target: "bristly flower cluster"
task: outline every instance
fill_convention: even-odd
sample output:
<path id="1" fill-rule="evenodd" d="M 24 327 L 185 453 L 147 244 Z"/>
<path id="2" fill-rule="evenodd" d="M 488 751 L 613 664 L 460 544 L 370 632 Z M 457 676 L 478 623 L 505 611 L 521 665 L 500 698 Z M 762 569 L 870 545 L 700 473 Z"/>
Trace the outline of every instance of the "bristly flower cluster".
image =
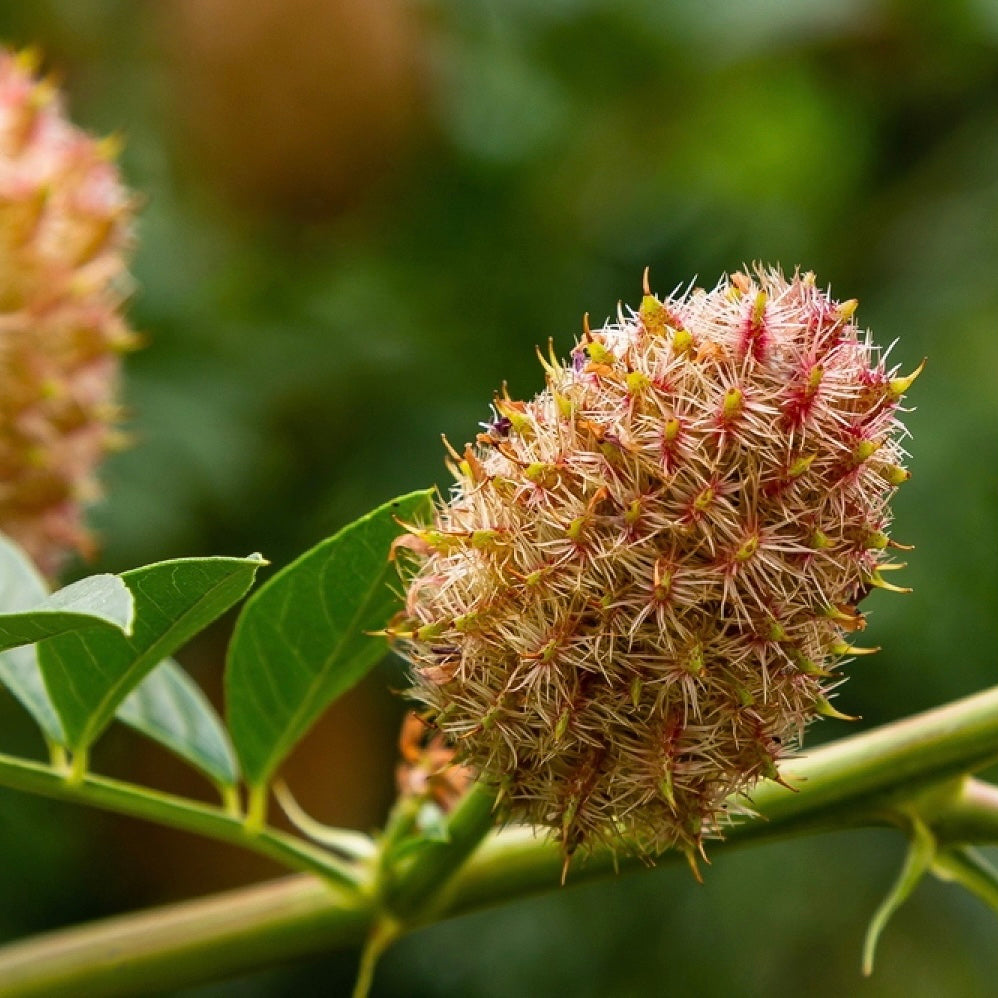
<path id="1" fill-rule="evenodd" d="M 135 343 L 120 314 L 125 275 L 122 251 L 128 242 L 133 200 L 121 184 L 113 161 L 115 142 L 94 140 L 68 122 L 53 84 L 35 77 L 36 60 L 33 54 L 0 51 L 0 529 L 19 541 L 45 572 L 53 575 L 69 550 L 87 551 L 89 540 L 81 524 L 81 506 L 95 496 L 94 468 L 116 438 L 113 427 L 118 415 L 113 403 L 119 352 Z"/>
<path id="2" fill-rule="evenodd" d="M 458 485 L 430 527 L 413 526 L 399 542 L 407 585 L 406 611 L 389 630 L 415 668 L 415 696 L 436 712 L 436 723 L 458 746 L 458 758 L 498 785 L 513 818 L 555 829 L 568 858 L 578 847 L 604 843 L 646 855 L 677 846 L 691 856 L 721 829 L 729 796 L 747 792 L 762 777 L 778 778 L 777 762 L 798 744 L 806 724 L 818 715 L 838 715 L 828 700 L 842 657 L 858 653 L 846 637 L 866 624 L 856 605 L 873 585 L 886 588 L 887 555 L 890 497 L 906 478 L 898 402 L 916 376 L 899 377 L 853 319 L 856 301 L 836 303 L 812 278 L 759 269 L 754 276 L 736 273 L 709 292 L 698 290 L 662 301 L 647 291 L 638 311 L 583 337 L 566 363 L 543 358 L 548 387 L 529 403 L 498 397 L 493 422 L 452 462 Z"/>

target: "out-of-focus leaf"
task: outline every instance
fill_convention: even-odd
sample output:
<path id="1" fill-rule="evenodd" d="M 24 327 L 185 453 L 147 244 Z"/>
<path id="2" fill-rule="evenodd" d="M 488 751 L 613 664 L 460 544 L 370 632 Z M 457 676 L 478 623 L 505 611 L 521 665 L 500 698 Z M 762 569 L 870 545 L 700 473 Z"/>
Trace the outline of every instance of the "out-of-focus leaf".
<path id="1" fill-rule="evenodd" d="M 124 573 L 120 576 L 135 599 L 134 629 L 131 635 L 95 628 L 64 634 L 38 644 L 39 661 L 49 694 L 62 722 L 67 746 L 78 753 L 93 743 L 113 717 L 120 703 L 151 669 L 238 601 L 248 590 L 263 559 L 256 555 L 246 559 L 224 558 L 183 559 L 155 564 Z"/>
<path id="2" fill-rule="evenodd" d="M 384 642 L 365 633 L 383 627 L 398 601 L 387 584 L 394 571 L 389 559 L 390 546 L 400 529 L 395 519 L 410 520 L 430 509 L 430 492 L 420 491 L 397 498 L 347 526 L 282 570 L 255 594 L 241 613 L 230 646 L 226 677 L 226 697 L 229 726 L 248 784 L 260 787 L 329 704 L 359 681 L 384 654 Z"/>
<path id="3" fill-rule="evenodd" d="M 120 576 L 104 574 L 88 577 L 53 593 L 31 608 L 15 612 L 0 614 L 0 651 L 27 644 L 32 644 L 80 630 L 97 630 L 121 636 L 131 633 L 134 610 L 132 595 Z"/>
<path id="4" fill-rule="evenodd" d="M 30 609 L 43 602 L 48 594 L 48 589 L 42 577 L 24 551 L 16 543 L 0 533 L 0 613 L 4 614 L 15 613 Z"/>
<path id="5" fill-rule="evenodd" d="M 233 786 L 239 779 L 238 765 L 224 726 L 207 697 L 189 675 L 171 659 L 157 665 L 122 702 L 116 712 L 117 719 L 168 748 L 222 786 Z"/>
<path id="6" fill-rule="evenodd" d="M 0 683 L 7 687 L 34 718 L 50 742 L 61 743 L 63 736 L 61 724 L 48 696 L 37 662 L 37 655 L 33 646 L 27 645 L 0 652 Z M 26 554 L 12 541 L 0 534 L 0 613 L 18 613 L 42 603 L 48 594 L 45 581 Z"/>

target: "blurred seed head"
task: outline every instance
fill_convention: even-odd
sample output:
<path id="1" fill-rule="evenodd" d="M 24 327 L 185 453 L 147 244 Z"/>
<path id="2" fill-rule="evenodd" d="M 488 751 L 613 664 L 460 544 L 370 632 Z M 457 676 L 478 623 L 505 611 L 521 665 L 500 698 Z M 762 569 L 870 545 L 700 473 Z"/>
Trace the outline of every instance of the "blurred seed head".
<path id="1" fill-rule="evenodd" d="M 38 77 L 35 54 L 0 51 L 0 528 L 22 544 L 44 572 L 54 574 L 70 551 L 88 553 L 92 542 L 82 525 L 82 508 L 99 494 L 94 472 L 99 460 L 117 443 L 115 394 L 120 352 L 133 346 L 136 340 L 120 313 L 128 288 L 124 254 L 129 244 L 134 198 L 121 184 L 114 160 L 117 142 L 90 137 L 67 121 L 59 94 L 51 82 Z"/>
<path id="2" fill-rule="evenodd" d="M 732 795 L 747 794 L 761 777 L 779 778 L 778 763 L 799 743 L 806 725 L 820 715 L 841 716 L 829 701 L 843 656 L 857 654 L 849 636 L 866 625 L 856 605 L 873 586 L 888 587 L 890 498 L 904 478 L 900 400 L 912 381 L 887 368 L 885 357 L 854 321 L 856 301 L 838 302 L 817 287 L 813 276 L 761 269 L 724 277 L 713 291 L 697 289 L 661 300 L 647 290 L 639 308 L 582 337 L 566 362 L 542 357 L 548 385 L 532 402 L 497 397 L 494 418 L 461 455 L 451 451 L 456 487 L 430 526 L 414 526 L 396 545 L 407 587 L 405 611 L 389 630 L 413 666 L 416 698 L 435 712 L 437 726 L 457 745 L 457 758 L 497 785 L 513 818 L 553 829 L 567 854 L 600 843 L 646 856 L 676 846 L 692 858 L 723 826 Z"/>
<path id="3" fill-rule="evenodd" d="M 427 57 L 420 16 L 413 5 L 396 0 L 193 0 L 165 0 L 157 6 L 163 34 L 172 51 L 167 67 L 184 151 L 196 161 L 199 178 L 213 180 L 220 193 L 254 213 L 282 214 L 310 223 L 331 219 L 361 201 L 378 180 L 392 175 L 425 125 L 424 63 Z"/>

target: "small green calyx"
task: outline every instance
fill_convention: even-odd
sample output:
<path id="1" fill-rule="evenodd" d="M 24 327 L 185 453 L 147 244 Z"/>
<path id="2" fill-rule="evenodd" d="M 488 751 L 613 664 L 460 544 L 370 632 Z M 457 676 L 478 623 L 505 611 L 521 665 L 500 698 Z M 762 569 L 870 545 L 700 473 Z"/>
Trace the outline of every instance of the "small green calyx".
<path id="1" fill-rule="evenodd" d="M 473 631 L 478 627 L 480 620 L 480 614 L 476 611 L 471 611 L 455 618 L 453 622 L 454 629 L 462 633 L 467 633 Z"/>
<path id="2" fill-rule="evenodd" d="M 632 371 L 627 374 L 625 381 L 628 391 L 631 395 L 635 395 L 639 394 L 650 386 L 651 382 L 647 375 L 639 371 Z"/>
<path id="3" fill-rule="evenodd" d="M 691 333 L 684 328 L 674 330 L 672 340 L 673 348 L 677 355 L 682 355 L 690 353 L 693 347 L 693 338 Z"/>
<path id="4" fill-rule="evenodd" d="M 871 440 L 861 440 L 854 446 L 851 457 L 853 465 L 859 465 L 863 463 L 877 451 L 882 446 L 882 442 Z"/>
<path id="5" fill-rule="evenodd" d="M 817 678 L 829 678 L 832 674 L 827 670 L 823 668 L 802 652 L 798 650 L 792 650 L 790 654 L 795 664 L 801 673 L 805 675 Z"/>
<path id="6" fill-rule="evenodd" d="M 561 741 L 567 732 L 571 718 L 570 708 L 566 708 L 560 715 L 555 728 L 554 736 L 556 741 Z"/>
<path id="7" fill-rule="evenodd" d="M 908 481 L 911 477 L 911 473 L 906 469 L 897 465 L 885 465 L 878 469 L 878 471 L 882 478 L 889 484 L 894 487 L 898 487 Z"/>
<path id="8" fill-rule="evenodd" d="M 924 358 L 917 368 L 909 376 L 893 378 L 889 380 L 887 393 L 889 398 L 894 401 L 899 400 L 910 388 L 915 381 L 923 371 L 927 362 L 927 358 Z"/>
<path id="9" fill-rule="evenodd" d="M 432 640 L 438 638 L 448 630 L 452 622 L 447 620 L 442 620 L 419 627 L 415 632 L 415 636 L 417 640 Z"/>
<path id="10" fill-rule="evenodd" d="M 867 575 L 866 580 L 867 585 L 887 591 L 902 594 L 906 594 L 912 592 L 911 587 L 901 587 L 889 582 L 883 578 L 881 572 L 888 571 L 899 570 L 907 566 L 900 564 L 882 564 L 875 570 Z"/>
<path id="11" fill-rule="evenodd" d="M 817 452 L 801 456 L 795 459 L 790 465 L 787 472 L 788 477 L 792 479 L 798 478 L 806 472 L 814 461 L 817 456 Z"/>
<path id="12" fill-rule="evenodd" d="M 815 700 L 814 709 L 818 715 L 828 718 L 847 721 L 856 721 L 860 719 L 858 716 L 854 716 L 843 713 L 833 706 L 831 702 L 825 697 L 820 697 Z"/>
<path id="13" fill-rule="evenodd" d="M 693 502 L 693 509 L 698 513 L 703 513 L 707 511 L 714 502 L 716 496 L 715 489 L 711 486 L 707 486 L 698 493 Z"/>
<path id="14" fill-rule="evenodd" d="M 762 326 L 765 315 L 765 311 L 768 299 L 767 294 L 763 291 L 759 291 L 756 295 L 752 308 L 751 319 L 753 327 L 758 329 Z"/>
<path id="15" fill-rule="evenodd" d="M 857 299 L 850 299 L 841 303 L 836 307 L 835 312 L 836 316 L 840 322 L 845 322 L 852 318 L 858 307 L 859 303 Z"/>
<path id="16" fill-rule="evenodd" d="M 774 619 L 770 621 L 766 636 L 769 641 L 781 643 L 790 639 L 787 631 L 779 622 Z"/>
<path id="17" fill-rule="evenodd" d="M 630 687 L 630 697 L 632 706 L 636 710 L 640 703 L 644 685 L 640 676 L 636 676 L 631 680 Z"/>
<path id="18" fill-rule="evenodd" d="M 683 663 L 685 670 L 692 676 L 698 676 L 702 674 L 705 667 L 703 648 L 699 642 L 695 642 L 691 647 L 688 655 Z"/>
<path id="19" fill-rule="evenodd" d="M 624 514 L 624 520 L 629 528 L 634 528 L 640 519 L 642 514 L 642 502 L 640 498 L 636 498 L 632 500 Z"/>
<path id="20" fill-rule="evenodd" d="M 862 656 L 874 654 L 881 650 L 879 647 L 869 647 L 871 648 L 853 646 L 846 642 L 841 640 L 836 640 L 831 645 L 829 649 L 830 653 L 835 656 Z"/>
<path id="21" fill-rule="evenodd" d="M 525 468 L 523 474 L 526 479 L 541 488 L 548 489 L 557 485 L 559 475 L 557 467 L 549 463 L 543 462 L 533 462 Z"/>
<path id="22" fill-rule="evenodd" d="M 742 391 L 736 387 L 728 388 L 725 394 L 722 406 L 722 421 L 726 423 L 733 423 L 741 414 L 744 407 L 744 395 Z"/>
<path id="23" fill-rule="evenodd" d="M 639 318 L 645 329 L 650 335 L 661 336 L 665 334 L 667 321 L 667 311 L 661 302 L 651 294 L 644 294 L 638 312 Z"/>
<path id="24" fill-rule="evenodd" d="M 499 415 L 507 419 L 513 432 L 523 437 L 531 437 L 534 433 L 534 423 L 527 414 L 509 401 L 498 397 L 494 403 L 495 408 Z"/>
<path id="25" fill-rule="evenodd" d="M 885 550 L 891 541 L 887 534 L 882 531 L 870 531 L 865 534 L 863 538 L 862 544 L 864 548 L 872 550 Z"/>
<path id="26" fill-rule="evenodd" d="M 603 344 L 598 341 L 594 340 L 587 344 L 586 351 L 591 361 L 596 364 L 605 365 L 612 365 L 616 360 L 615 355 Z"/>
<path id="27" fill-rule="evenodd" d="M 816 528 L 811 533 L 809 540 L 809 546 L 815 550 L 821 550 L 826 549 L 832 546 L 832 541 L 824 532 Z"/>
<path id="28" fill-rule="evenodd" d="M 477 550 L 490 550 L 494 548 L 502 536 L 500 531 L 493 529 L 480 529 L 472 532 L 470 538 L 471 546 Z"/>

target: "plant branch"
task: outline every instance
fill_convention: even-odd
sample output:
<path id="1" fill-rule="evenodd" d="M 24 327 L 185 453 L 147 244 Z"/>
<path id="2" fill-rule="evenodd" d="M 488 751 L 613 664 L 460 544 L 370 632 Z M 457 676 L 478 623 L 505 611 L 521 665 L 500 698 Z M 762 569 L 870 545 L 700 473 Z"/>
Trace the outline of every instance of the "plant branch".
<path id="1" fill-rule="evenodd" d="M 56 933 L 0 949 L 0 975 L 8 997 L 69 993 L 93 995 L 127 994 L 137 981 L 155 980 L 164 989 L 258 968 L 278 960 L 308 955 L 338 945 L 362 943 L 378 914 L 371 894 L 332 895 L 312 877 L 295 877 L 261 887 Z M 998 760 L 998 687 L 941 708 L 833 743 L 787 764 L 783 771 L 797 792 L 769 782 L 758 787 L 752 803 L 759 817 L 737 821 L 712 851 L 803 832 L 860 825 L 903 824 L 897 817 L 914 798 L 928 801 L 927 789 Z M 447 917 L 557 887 L 562 859 L 559 847 L 528 829 L 514 828 L 490 835 L 466 862 L 458 848 L 444 864 L 440 853 L 422 862 L 435 866 L 435 876 L 450 880 L 440 917 Z M 937 814 L 921 814 L 930 827 L 937 817 L 942 831 L 959 829 L 962 842 L 998 842 L 998 793 L 975 780 L 965 783 L 965 793 L 940 795 Z M 570 883 L 580 883 L 612 875 L 617 858 L 601 850 L 570 872 Z M 402 874 L 395 890 L 423 899 L 424 865 L 416 862 Z M 197 926 L 195 940 L 182 928 L 186 919 Z M 667 853 L 661 860 L 666 863 L 682 856 Z M 621 860 L 620 868 L 634 867 L 633 861 Z M 404 877 L 413 876 L 413 884 L 405 889 Z"/>
<path id="2" fill-rule="evenodd" d="M 977 851 L 967 846 L 943 851 L 936 856 L 932 869 L 934 874 L 940 879 L 958 883 L 977 896 L 998 914 L 998 871 Z"/>
<path id="3" fill-rule="evenodd" d="M 476 782 L 455 809 L 447 824 L 448 840 L 443 842 L 435 841 L 425 843 L 414 856 L 410 864 L 398 871 L 384 899 L 392 914 L 405 923 L 414 924 L 422 920 L 427 914 L 421 910 L 428 906 L 436 908 L 435 902 L 442 901 L 449 881 L 490 832 L 496 823 L 496 793 L 494 788 Z"/>
<path id="4" fill-rule="evenodd" d="M 9 948 L 0 968 L 3 994 L 49 998 L 73 998 L 147 993 L 152 981 L 156 989 L 168 990 L 269 965 L 297 955 L 356 943 L 364 936 L 373 917 L 369 898 L 331 893 L 327 883 L 313 876 L 298 875 L 160 909 L 108 919 L 84 927 L 36 938 Z"/>
<path id="5" fill-rule="evenodd" d="M 345 899 L 344 889 L 355 892 L 362 885 L 363 873 L 324 850 L 273 828 L 264 828 L 258 831 L 247 829 L 239 817 L 222 808 L 90 773 L 73 782 L 67 780 L 64 772 L 37 762 L 0 754 L 0 785 L 53 798 L 87 804 L 101 809 L 144 819 L 225 842 L 257 852 L 287 867 L 318 875 L 340 890 L 330 896 L 339 901 Z"/>

